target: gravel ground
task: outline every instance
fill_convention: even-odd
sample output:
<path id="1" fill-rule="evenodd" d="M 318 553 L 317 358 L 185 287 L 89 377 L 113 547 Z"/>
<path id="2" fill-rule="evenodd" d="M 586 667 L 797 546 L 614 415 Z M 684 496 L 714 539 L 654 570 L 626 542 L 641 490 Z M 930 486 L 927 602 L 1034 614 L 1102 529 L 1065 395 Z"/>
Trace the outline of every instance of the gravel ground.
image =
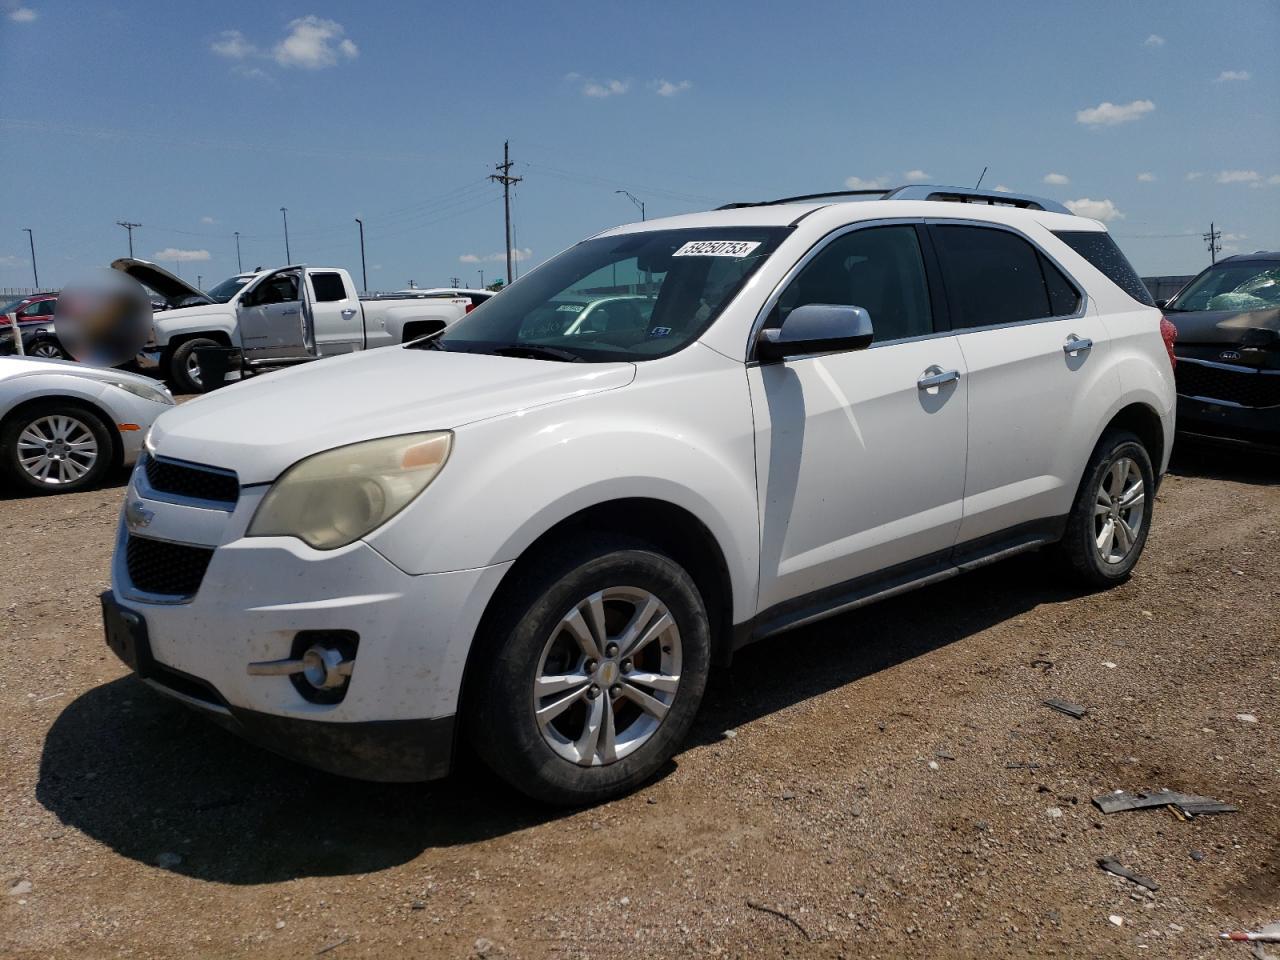
<path id="1" fill-rule="evenodd" d="M 132 680 L 101 642 L 96 596 L 105 586 L 120 487 L 58 498 L 0 500 L 0 610 L 5 611 L 0 679 L 0 955 L 7 957 L 401 957 L 974 956 L 1243 957 L 1249 949 L 1215 941 L 1218 931 L 1280 920 L 1280 464 L 1249 455 L 1199 451 L 1180 455 L 1162 490 L 1146 555 L 1129 584 L 1089 596 L 1062 582 L 1044 559 L 1025 557 L 747 649 L 710 693 L 692 740 L 657 781 L 627 799 L 570 814 L 538 808 L 474 769 L 436 785 L 370 785 L 313 773 L 243 744 Z M 1106 791 L 1166 786 L 1238 803 L 1241 812 L 1180 822 L 1165 808 L 1102 816 L 1089 799 Z M 1160 884 L 1155 894 L 1098 869 L 1097 859 L 1111 856 Z M 1087 705 L 1083 720 L 1043 707 L 1050 696 Z"/>

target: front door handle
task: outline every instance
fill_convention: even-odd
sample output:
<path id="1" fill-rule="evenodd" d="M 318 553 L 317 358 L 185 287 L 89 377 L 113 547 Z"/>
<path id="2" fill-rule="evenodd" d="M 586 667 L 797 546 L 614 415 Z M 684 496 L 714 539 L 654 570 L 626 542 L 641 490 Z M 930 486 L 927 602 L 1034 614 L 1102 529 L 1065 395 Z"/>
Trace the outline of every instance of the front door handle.
<path id="1" fill-rule="evenodd" d="M 345 308 L 341 310 L 341 314 L 344 318 L 349 319 L 357 312 L 354 308 Z"/>
<path id="2" fill-rule="evenodd" d="M 937 366 L 930 366 L 917 381 L 917 385 L 920 390 L 929 390 L 960 380 L 960 374 L 958 370 L 943 370 Z"/>
<path id="3" fill-rule="evenodd" d="M 1063 346 L 1064 353 L 1069 356 L 1076 356 L 1083 352 L 1089 351 L 1093 346 L 1093 341 L 1088 338 L 1080 338 L 1073 334 L 1069 336 Z"/>

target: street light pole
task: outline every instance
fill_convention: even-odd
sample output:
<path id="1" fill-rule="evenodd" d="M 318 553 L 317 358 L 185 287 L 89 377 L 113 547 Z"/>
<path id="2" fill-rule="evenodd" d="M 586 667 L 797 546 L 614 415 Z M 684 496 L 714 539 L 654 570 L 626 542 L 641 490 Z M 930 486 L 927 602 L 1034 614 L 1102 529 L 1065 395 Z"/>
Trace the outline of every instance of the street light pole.
<path id="1" fill-rule="evenodd" d="M 39 290 L 38 272 L 36 263 L 36 259 L 34 247 L 33 233 L 31 228 L 23 228 L 24 231 L 28 233 L 29 237 L 33 275 L 35 288 Z"/>
<path id="2" fill-rule="evenodd" d="M 237 254 L 237 263 L 238 273 L 243 273 L 242 261 L 241 261 L 240 238 L 240 232 L 235 230 L 234 234 Z"/>
<path id="3" fill-rule="evenodd" d="M 359 227 L 361 259 L 362 271 L 363 291 L 367 293 L 368 291 L 364 236 L 363 223 L 361 218 L 354 218 Z"/>
<path id="4" fill-rule="evenodd" d="M 282 213 L 284 228 L 284 237 L 286 249 L 286 265 L 291 264 L 291 257 L 289 247 L 289 243 L 287 219 L 287 208 L 283 206 L 279 209 Z"/>
<path id="5" fill-rule="evenodd" d="M 479 269 L 480 283 L 481 289 L 485 289 L 484 278 L 484 273 L 483 268 Z"/>
<path id="6" fill-rule="evenodd" d="M 645 220 L 645 206 L 644 202 L 640 200 L 628 191 L 624 189 L 617 189 L 615 193 L 624 195 L 634 203 L 640 210 L 642 222 Z"/>

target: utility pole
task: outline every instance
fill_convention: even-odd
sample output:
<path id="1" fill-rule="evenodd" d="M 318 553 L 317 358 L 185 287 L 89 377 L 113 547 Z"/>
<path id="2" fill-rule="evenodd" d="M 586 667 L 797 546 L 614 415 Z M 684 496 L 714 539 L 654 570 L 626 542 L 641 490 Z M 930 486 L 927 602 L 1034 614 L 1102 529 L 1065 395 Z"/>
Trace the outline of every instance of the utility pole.
<path id="1" fill-rule="evenodd" d="M 130 258 L 133 258 L 132 235 L 132 229 L 141 227 L 141 223 L 136 223 L 124 221 L 117 221 L 116 223 L 126 229 L 128 233 L 129 253 Z"/>
<path id="2" fill-rule="evenodd" d="M 486 289 L 484 281 L 484 272 L 482 268 L 478 270 L 480 278 L 480 289 Z"/>
<path id="3" fill-rule="evenodd" d="M 1221 231 L 1216 230 L 1214 223 L 1211 222 L 1210 231 L 1202 235 L 1202 238 L 1206 243 L 1211 256 L 1211 263 L 1216 263 L 1216 253 L 1222 251 L 1221 240 Z"/>
<path id="4" fill-rule="evenodd" d="M 512 244 L 510 202 L 510 186 L 522 181 L 523 177 L 514 177 L 510 176 L 510 170 L 513 165 L 509 158 L 509 142 L 504 140 L 504 160 L 501 164 L 495 165 L 495 169 L 500 170 L 499 174 L 489 175 L 488 179 L 501 183 L 503 188 L 505 215 L 505 240 L 507 279 L 508 284 L 513 281 L 512 256 Z"/>
<path id="5" fill-rule="evenodd" d="M 237 265 L 238 273 L 243 273 L 240 245 L 240 234 L 239 230 L 234 232 L 237 256 Z"/>
<path id="6" fill-rule="evenodd" d="M 197 289 L 202 289 L 202 275 L 198 274 L 197 277 L 197 283 L 196 285 Z"/>
<path id="7" fill-rule="evenodd" d="M 637 206 L 641 213 L 642 223 L 645 219 L 645 204 L 628 191 L 623 189 L 617 189 L 614 193 L 624 195 L 634 203 Z"/>
<path id="8" fill-rule="evenodd" d="M 33 233 L 31 228 L 23 228 L 24 231 L 28 233 L 29 237 L 33 275 L 35 288 L 39 290 L 38 272 L 36 263 L 36 259 L 34 247 Z"/>
<path id="9" fill-rule="evenodd" d="M 283 206 L 279 209 L 282 213 L 284 228 L 284 236 L 286 251 L 286 265 L 291 264 L 291 257 L 289 248 L 289 244 L 287 220 L 287 208 Z"/>
<path id="10" fill-rule="evenodd" d="M 456 288 L 461 287 L 462 282 L 460 278 L 454 277 L 450 277 L 450 286 Z"/>
<path id="11" fill-rule="evenodd" d="M 359 227 L 360 244 L 362 271 L 363 291 L 367 293 L 368 289 L 366 264 L 363 223 L 361 218 L 354 218 Z"/>

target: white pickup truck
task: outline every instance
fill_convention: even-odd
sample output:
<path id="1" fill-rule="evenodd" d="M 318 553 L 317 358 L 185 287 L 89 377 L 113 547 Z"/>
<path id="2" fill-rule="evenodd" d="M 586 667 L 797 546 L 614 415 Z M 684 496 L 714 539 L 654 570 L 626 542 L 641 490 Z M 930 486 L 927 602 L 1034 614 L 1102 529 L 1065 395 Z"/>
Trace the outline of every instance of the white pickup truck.
<path id="1" fill-rule="evenodd" d="M 124 257 L 113 262 L 112 267 L 134 278 L 162 298 L 170 308 L 153 315 L 154 337 L 140 357 L 145 366 L 155 366 L 182 393 L 204 392 L 195 350 L 199 347 L 224 346 L 240 351 L 243 362 L 248 368 L 282 366 L 322 357 L 406 342 L 441 330 L 471 311 L 473 302 L 466 296 L 359 296 L 348 271 L 338 268 L 294 265 L 234 276 L 205 292 L 153 263 Z"/>

